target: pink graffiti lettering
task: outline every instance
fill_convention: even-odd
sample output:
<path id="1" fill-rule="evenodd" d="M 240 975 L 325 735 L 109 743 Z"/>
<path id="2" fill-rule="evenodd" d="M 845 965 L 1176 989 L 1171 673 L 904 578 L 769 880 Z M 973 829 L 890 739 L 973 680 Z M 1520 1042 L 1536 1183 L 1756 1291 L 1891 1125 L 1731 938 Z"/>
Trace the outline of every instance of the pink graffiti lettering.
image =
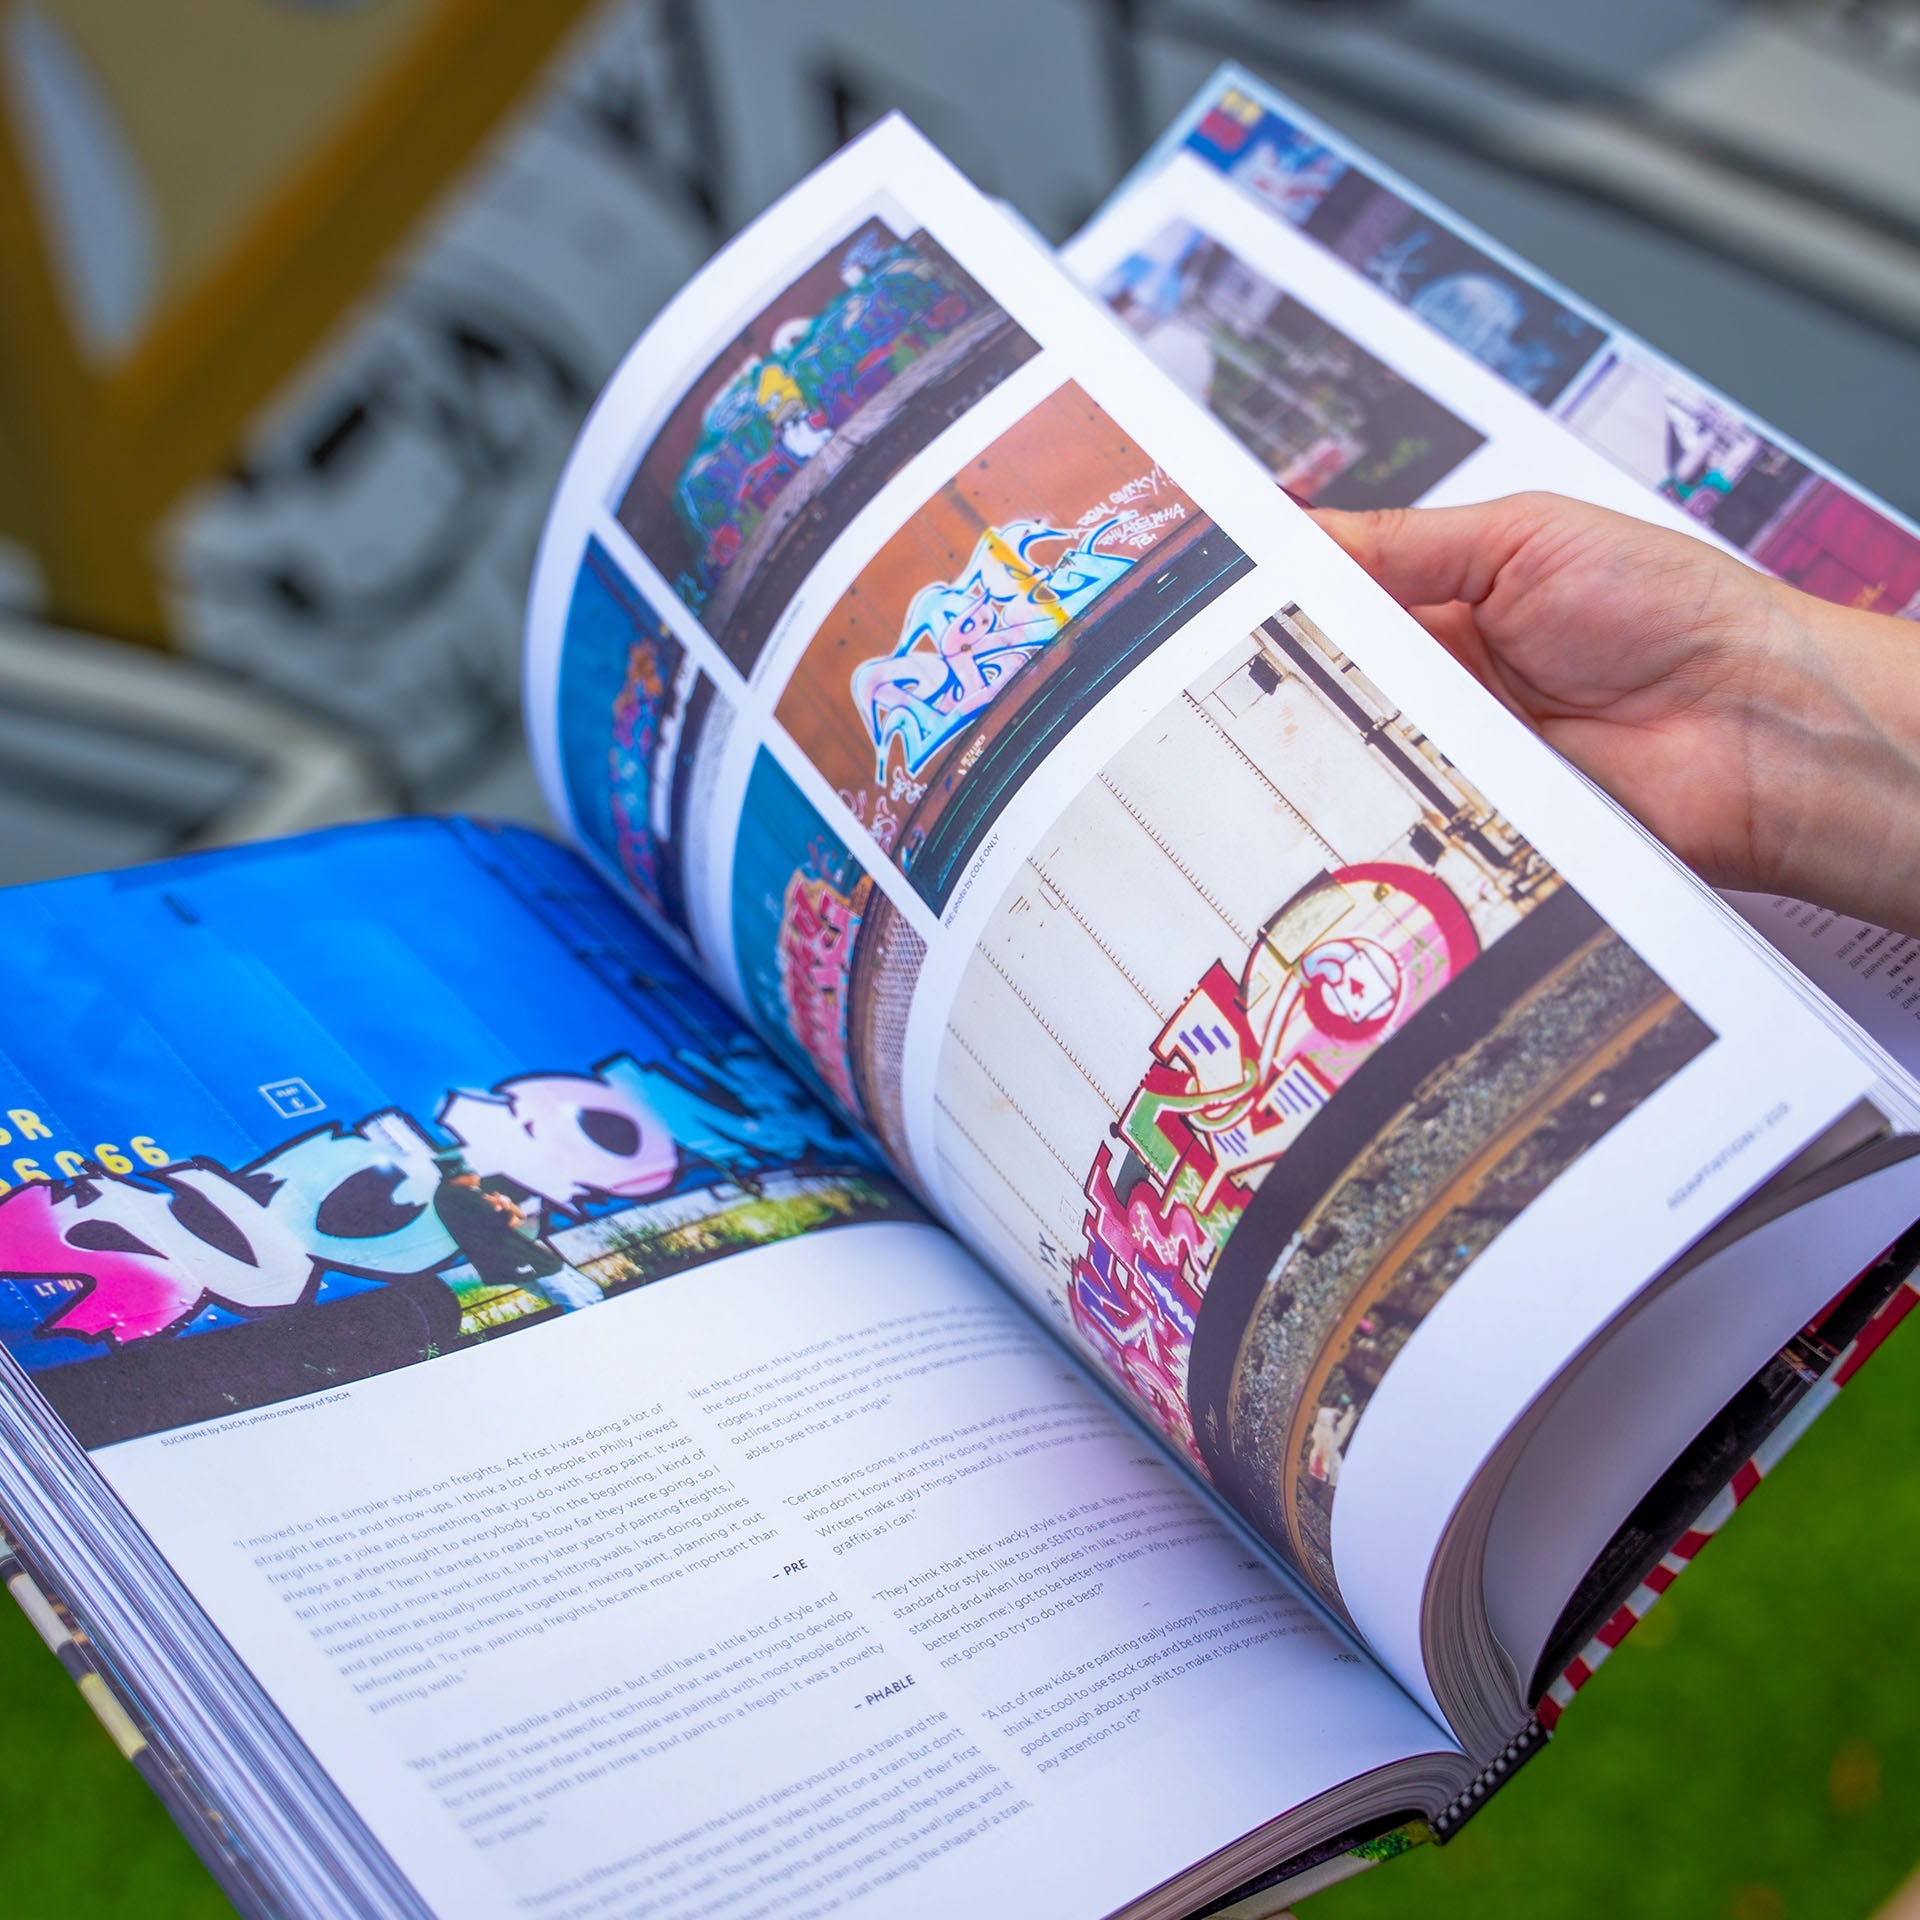
<path id="1" fill-rule="evenodd" d="M 120 1343 L 183 1329 L 212 1303 L 249 1315 L 299 1305 L 327 1270 L 387 1280 L 432 1274 L 462 1257 L 433 1206 L 443 1173 L 437 1148 L 407 1114 L 387 1109 L 348 1129 L 329 1127 L 301 1136 L 236 1172 L 205 1158 L 178 1162 L 147 1174 L 25 1183 L 0 1199 L 0 1279 L 64 1278 L 85 1284 L 44 1323 L 50 1332 Z M 679 1175 L 682 1140 L 693 1160 L 729 1171 L 795 1156 L 838 1135 L 801 1103 L 792 1082 L 757 1054 L 730 1057 L 723 1068 L 687 1053 L 649 1066 L 620 1055 L 589 1075 L 529 1075 L 501 1082 L 492 1092 L 454 1091 L 438 1112 L 469 1172 L 500 1177 L 560 1209 L 660 1192 Z"/>
<path id="2" fill-rule="evenodd" d="M 59 1184 L 31 1183 L 0 1202 L 0 1274 L 29 1276 L 72 1275 L 91 1281 L 86 1291 L 50 1321 L 57 1331 L 118 1341 L 146 1337 L 183 1322 L 211 1300 L 243 1312 L 284 1307 L 303 1299 L 320 1264 L 381 1277 L 432 1269 L 455 1252 L 429 1205 L 437 1178 L 429 1145 L 402 1115 L 374 1115 L 357 1130 L 308 1134 L 236 1175 L 206 1159 L 177 1163 L 144 1180 L 96 1176 Z"/>
<path id="3" fill-rule="evenodd" d="M 776 944 L 782 996 L 792 1033 L 830 1089 L 850 1112 L 859 1106 L 852 1086 L 847 1037 L 847 992 L 853 940 L 861 920 L 850 900 L 821 878 L 795 874 L 788 883 Z"/>
<path id="4" fill-rule="evenodd" d="M 1138 1173 L 1122 1205 L 1114 1185 L 1116 1149 L 1103 1145 L 1086 1181 L 1085 1250 L 1074 1266 L 1070 1300 L 1073 1323 L 1175 1440 L 1197 1455 L 1186 1398 L 1187 1364 L 1211 1265 L 1262 1177 L 1357 1069 L 1480 951 L 1470 920 L 1443 882 L 1422 869 L 1376 862 L 1342 869 L 1292 900 L 1262 929 L 1237 978 L 1219 961 L 1210 965 L 1158 1036 L 1150 1064 L 1116 1128 Z"/>
<path id="5" fill-rule="evenodd" d="M 1144 1399 L 1170 1437 L 1197 1457 L 1184 1399 L 1185 1361 L 1193 1338 L 1212 1247 L 1207 1235 L 1186 1204 L 1166 1202 L 1150 1181 L 1140 1180 L 1123 1203 L 1113 1184 L 1114 1152 L 1104 1147 L 1085 1184 L 1091 1208 L 1085 1220 L 1086 1252 L 1075 1264 L 1070 1303 L 1074 1322 L 1107 1362 Z"/>

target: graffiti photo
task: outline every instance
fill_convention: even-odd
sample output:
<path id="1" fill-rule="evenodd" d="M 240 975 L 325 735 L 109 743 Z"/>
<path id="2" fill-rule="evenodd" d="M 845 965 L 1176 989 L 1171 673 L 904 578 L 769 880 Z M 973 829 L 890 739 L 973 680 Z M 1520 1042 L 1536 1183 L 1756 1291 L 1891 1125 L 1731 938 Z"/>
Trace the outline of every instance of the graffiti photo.
<path id="1" fill-rule="evenodd" d="M 582 837 L 614 866 L 640 902 L 662 922 L 685 933 L 684 837 L 675 830 L 688 816 L 700 744 L 717 696 L 712 681 L 698 671 L 646 601 L 597 541 L 589 541 L 569 609 L 559 691 L 558 734 L 566 788 Z"/>
<path id="2" fill-rule="evenodd" d="M 154 1008 L 193 986 L 177 955 L 222 963 L 230 990 L 171 1006 L 173 1047 L 114 1090 L 168 1121 L 138 1152 L 68 1153 L 0 1197 L 0 1337 L 85 1445 L 105 1444 L 342 1385 L 548 1322 L 748 1247 L 847 1222 L 920 1216 L 863 1145 L 733 1022 L 571 857 L 548 842 L 429 822 L 211 859 L 154 906 Z M 374 1006 L 361 983 L 312 966 L 340 924 L 327 879 L 385 903 L 352 929 L 352 942 L 421 990 L 410 1005 Z M 309 1075 L 264 1083 L 250 1051 L 264 1030 L 286 1034 L 294 984 L 318 1017 L 304 1032 Z M 235 1149 L 232 1112 L 260 1116 L 244 1152 Z M 329 1110 L 302 1127 L 273 1118 L 290 1107 Z M 505 1035 L 532 1059 L 500 1074 Z M 342 1113 L 345 1088 L 389 1099 Z M 594 955 L 598 972 L 577 968 L 568 953 Z M 77 909 L 90 882 L 68 883 Z M 411 884 L 385 894 L 396 870 Z"/>
<path id="3" fill-rule="evenodd" d="M 826 252 L 750 319 L 692 385 L 650 443 L 619 505 L 619 519 L 742 672 L 750 671 L 775 619 L 830 541 L 903 465 L 1038 348 L 929 235 L 876 213 Z"/>
<path id="4" fill-rule="evenodd" d="M 1228 427 L 1291 493 L 1319 505 L 1348 509 L 1403 506 L 1415 503 L 1483 444 L 1485 437 L 1190 223 L 1175 221 L 1109 275 L 1100 291 L 1160 365 Z"/>
<path id="5" fill-rule="evenodd" d="M 1427 213 L 1388 189 L 1261 103 L 1230 87 L 1188 137 L 1188 150 L 1276 211 L 1434 329 L 1543 406 L 1552 402 L 1605 342 L 1600 328 Z"/>
<path id="6" fill-rule="evenodd" d="M 1707 1029 L 1298 609 L 1288 609 L 1210 670 L 1107 765 L 1033 852 L 980 941 L 955 1003 L 939 1074 L 939 1169 L 952 1203 L 977 1210 L 1013 1265 L 1158 1424 L 1337 1605 L 1327 1528 L 1345 1449 L 1385 1368 L 1441 1295 L 1523 1205 L 1712 1040 Z"/>
<path id="7" fill-rule="evenodd" d="M 1129 670 L 1249 567 L 1244 554 L 1078 385 L 1064 384 L 951 479 L 887 542 L 822 621 L 779 701 L 779 718 L 858 821 L 938 911 L 966 863 L 1030 768 Z"/>
<path id="8" fill-rule="evenodd" d="M 1809 472 L 1751 538 L 1746 549 L 1757 562 L 1804 590 L 1835 603 L 1920 620 L 1920 537 L 1829 479 Z"/>
<path id="9" fill-rule="evenodd" d="M 859 1113 L 849 1056 L 848 995 L 852 956 L 873 882 L 771 755 L 763 748 L 756 757 L 736 845 L 733 879 L 734 950 L 748 998 L 766 1029 L 791 1041 L 797 1064 L 845 1111 Z"/>
<path id="10" fill-rule="evenodd" d="M 736 847 L 732 899 L 735 956 L 744 987 L 765 1032 L 787 1040 L 790 1062 L 842 1111 L 873 1129 L 901 1164 L 907 1164 L 900 1072 L 908 1009 L 925 951 L 924 944 L 766 749 L 756 757 Z"/>

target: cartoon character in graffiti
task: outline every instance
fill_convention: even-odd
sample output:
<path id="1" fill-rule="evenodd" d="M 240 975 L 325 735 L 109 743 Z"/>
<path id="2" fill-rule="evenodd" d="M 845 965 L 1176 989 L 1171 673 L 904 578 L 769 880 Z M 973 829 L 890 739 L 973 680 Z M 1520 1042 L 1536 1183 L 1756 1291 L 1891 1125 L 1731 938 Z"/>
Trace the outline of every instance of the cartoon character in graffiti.
<path id="1" fill-rule="evenodd" d="M 85 1290 L 63 1297 L 41 1331 L 117 1344 L 185 1330 L 212 1305 L 248 1317 L 307 1303 L 327 1271 L 386 1281 L 430 1275 L 460 1262 L 464 1249 L 436 1206 L 449 1163 L 457 1156 L 464 1172 L 508 1184 L 551 1212 L 578 1218 L 595 1209 L 659 1194 L 706 1168 L 744 1184 L 766 1167 L 792 1164 L 812 1152 L 857 1164 L 866 1158 L 845 1130 L 814 1108 L 794 1081 L 746 1042 L 709 1059 L 690 1050 L 647 1064 L 619 1055 L 588 1075 L 546 1074 L 509 1078 L 487 1093 L 455 1090 L 440 1104 L 437 1142 L 404 1112 L 382 1111 L 352 1128 L 322 1127 L 235 1171 L 202 1157 L 144 1173 L 29 1181 L 0 1199 L 0 1278 L 78 1277 Z"/>
<path id="2" fill-rule="evenodd" d="M 923 586 L 908 605 L 898 642 L 891 653 L 861 662 L 851 674 L 851 695 L 875 750 L 875 779 L 884 784 L 891 745 L 898 740 L 907 773 L 916 775 L 1018 672 L 1136 563 L 1131 556 L 1101 551 L 1101 543 L 1125 527 L 1128 515 L 1116 513 L 1087 530 L 1068 531 L 1039 520 L 1018 520 L 983 531 L 958 578 Z"/>
<path id="3" fill-rule="evenodd" d="M 1259 1180 L 1366 1059 L 1478 955 L 1479 943 L 1468 916 L 1443 881 L 1424 869 L 1375 862 L 1341 869 L 1300 893 L 1265 926 L 1237 978 L 1216 961 L 1155 1042 L 1155 1058 L 1115 1128 L 1135 1178 L 1122 1209 L 1114 1204 L 1114 1147 L 1103 1146 L 1087 1179 L 1086 1251 L 1075 1267 L 1070 1302 L 1074 1322 L 1180 1444 L 1194 1447 L 1186 1399 L 1186 1365 L 1208 1274 Z M 1152 1356 L 1152 1378 L 1143 1373 L 1142 1356 Z"/>
<path id="4" fill-rule="evenodd" d="M 1344 1448 L 1358 1419 L 1358 1409 L 1349 1400 L 1338 1406 L 1323 1405 L 1316 1409 L 1310 1432 L 1307 1471 L 1310 1477 L 1331 1489 L 1337 1487 L 1343 1466 Z"/>
<path id="5" fill-rule="evenodd" d="M 905 243 L 883 244 L 875 234 L 864 234 L 848 249 L 840 268 L 841 287 L 815 315 L 788 320 L 775 331 L 766 353 L 751 354 L 714 396 L 703 413 L 700 439 L 683 465 L 675 490 L 676 506 L 699 555 L 696 578 L 680 585 L 698 606 L 741 550 L 753 527 L 793 479 L 864 404 L 970 313 L 972 304 L 963 290 L 946 285 L 932 263 Z"/>
<path id="6" fill-rule="evenodd" d="M 639 1199 L 662 1191 L 674 1183 L 679 1167 L 678 1149 L 672 1133 L 647 1098 L 640 1069 L 623 1057 L 592 1076 L 538 1075 L 503 1081 L 492 1093 L 453 1092 L 441 1103 L 436 1122 L 459 1144 L 474 1171 L 503 1177 L 560 1211 L 578 1217 L 588 1205 L 612 1198 Z"/>

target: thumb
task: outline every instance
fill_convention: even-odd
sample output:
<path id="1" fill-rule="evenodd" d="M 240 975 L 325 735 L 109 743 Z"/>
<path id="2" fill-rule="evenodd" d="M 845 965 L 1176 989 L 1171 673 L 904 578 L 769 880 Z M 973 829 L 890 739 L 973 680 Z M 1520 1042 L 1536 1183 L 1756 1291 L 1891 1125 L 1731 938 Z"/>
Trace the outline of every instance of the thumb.
<path id="1" fill-rule="evenodd" d="M 1533 530 L 1533 517 L 1524 502 L 1500 501 L 1489 504 L 1440 508 L 1400 508 L 1363 511 L 1308 509 L 1313 520 L 1395 599 L 1409 606 L 1436 606 L 1459 600 L 1477 604 L 1488 596 L 1502 569 L 1515 557 Z"/>

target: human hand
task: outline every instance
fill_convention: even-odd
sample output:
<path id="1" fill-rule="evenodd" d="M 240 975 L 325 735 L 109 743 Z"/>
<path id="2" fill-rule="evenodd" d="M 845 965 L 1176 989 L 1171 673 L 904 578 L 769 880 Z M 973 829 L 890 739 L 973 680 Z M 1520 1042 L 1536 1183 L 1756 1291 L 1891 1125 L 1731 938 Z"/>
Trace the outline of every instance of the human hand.
<path id="1" fill-rule="evenodd" d="M 1720 886 L 1788 893 L 1909 931 L 1920 931 L 1920 632 L 1911 623 L 1819 602 L 1693 537 L 1552 495 L 1531 493 L 1476 506 L 1355 513 L 1314 509 L 1312 517 L 1516 714 L 1612 795 L 1703 876 Z"/>

